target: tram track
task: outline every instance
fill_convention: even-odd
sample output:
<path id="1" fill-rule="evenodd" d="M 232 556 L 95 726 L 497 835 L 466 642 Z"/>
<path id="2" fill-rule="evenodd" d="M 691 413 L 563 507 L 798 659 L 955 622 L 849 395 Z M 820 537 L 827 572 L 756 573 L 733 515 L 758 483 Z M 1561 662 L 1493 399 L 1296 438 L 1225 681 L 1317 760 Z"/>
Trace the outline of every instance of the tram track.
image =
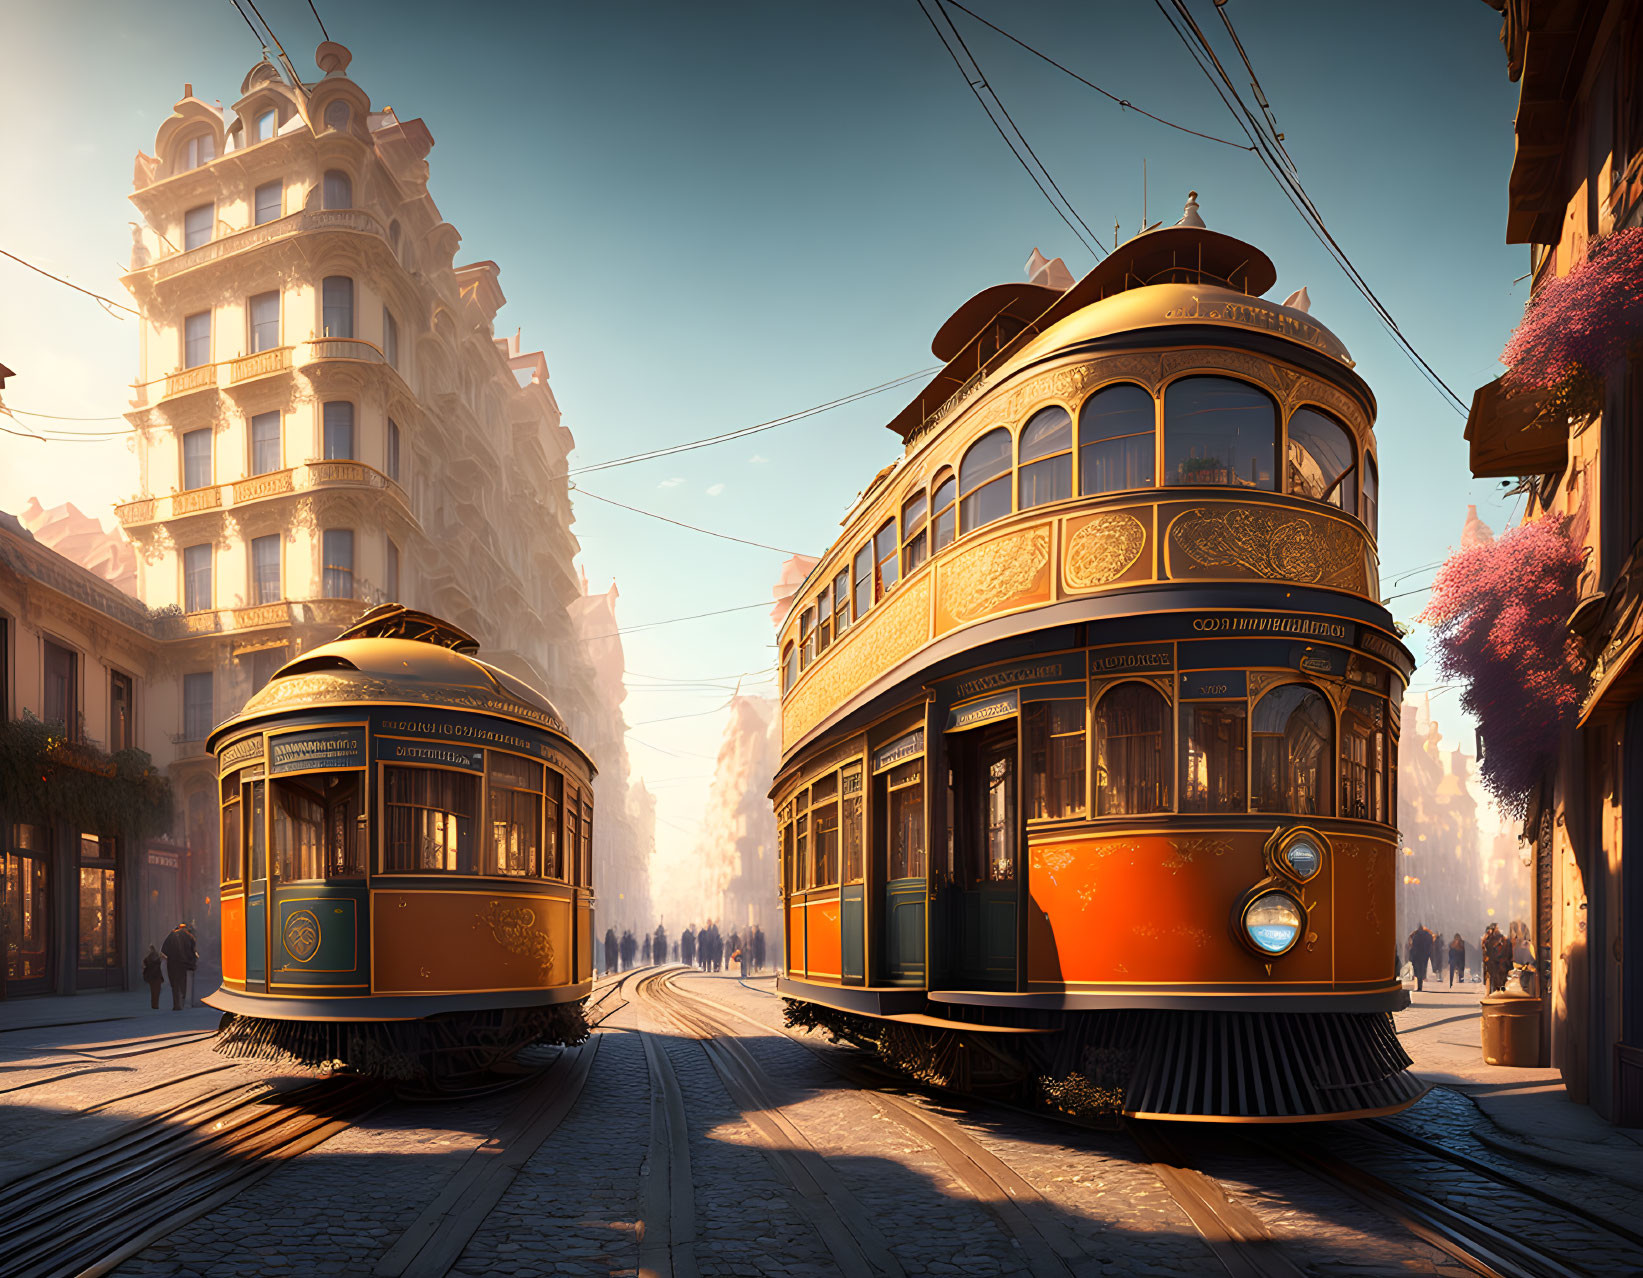
<path id="1" fill-rule="evenodd" d="M 341 1078 L 318 1081 L 283 1093 L 264 1087 L 248 1093 L 243 1084 L 191 1100 L 131 1125 L 91 1150 L 36 1171 L 7 1188 L 0 1214 L 0 1272 L 33 1278 L 91 1278 L 105 1273 L 186 1222 L 208 1212 L 287 1161 L 336 1135 L 382 1103 L 383 1090 L 365 1079 Z"/>

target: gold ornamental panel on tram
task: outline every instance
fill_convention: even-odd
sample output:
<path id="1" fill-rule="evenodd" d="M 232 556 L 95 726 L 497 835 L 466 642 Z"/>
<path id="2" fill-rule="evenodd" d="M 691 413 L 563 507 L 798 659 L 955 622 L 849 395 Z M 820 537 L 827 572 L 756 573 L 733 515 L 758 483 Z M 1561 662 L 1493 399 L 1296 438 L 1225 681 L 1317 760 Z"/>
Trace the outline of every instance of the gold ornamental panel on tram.
<path id="1" fill-rule="evenodd" d="M 220 772 L 223 986 L 205 1000 L 228 1013 L 216 1046 L 228 1054 L 356 1070 L 437 1085 L 488 1068 L 532 1041 L 578 1042 L 587 1032 L 580 1010 L 592 975 L 592 764 L 572 740 L 554 705 L 532 685 L 475 657 L 476 641 L 448 623 L 395 605 L 383 605 L 338 638 L 289 662 L 210 740 Z"/>
<path id="2" fill-rule="evenodd" d="M 788 936 L 781 988 L 795 1017 L 854 1037 L 922 1076 L 1018 1093 L 1075 1112 L 1279 1121 L 1393 1111 L 1418 1095 L 1388 1015 L 1407 1001 L 1394 972 L 1397 710 L 1414 664 L 1379 596 L 1374 398 L 1339 341 L 1312 317 L 1304 289 L 1281 304 L 1263 299 L 1277 272 L 1260 249 L 1204 227 L 1193 198 L 1180 224 L 1130 240 L 1080 281 L 1035 255 L 1032 281 L 988 288 L 954 312 L 932 344 L 945 369 L 890 425 L 905 447 L 870 483 L 780 626 L 784 763 L 775 784 Z"/>

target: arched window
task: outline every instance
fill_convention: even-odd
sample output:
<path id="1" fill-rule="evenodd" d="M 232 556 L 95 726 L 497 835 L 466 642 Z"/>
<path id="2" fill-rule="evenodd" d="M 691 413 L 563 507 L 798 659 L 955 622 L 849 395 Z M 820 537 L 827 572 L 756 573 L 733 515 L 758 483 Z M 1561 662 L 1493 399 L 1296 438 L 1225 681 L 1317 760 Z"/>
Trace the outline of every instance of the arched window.
<path id="1" fill-rule="evenodd" d="M 798 675 L 797 652 L 795 645 L 789 643 L 784 651 L 782 667 L 782 685 L 784 693 L 791 689 Z"/>
<path id="2" fill-rule="evenodd" d="M 876 567 L 876 598 L 881 598 L 897 582 L 899 562 L 896 522 L 893 516 L 883 524 L 875 535 L 873 543 Z"/>
<path id="3" fill-rule="evenodd" d="M 1171 741 L 1171 715 L 1167 700 L 1152 685 L 1127 681 L 1112 688 L 1102 696 L 1095 710 L 1096 815 L 1109 816 L 1168 811 L 1170 807 Z"/>
<path id="4" fill-rule="evenodd" d="M 1079 415 L 1079 492 L 1085 496 L 1154 486 L 1156 406 L 1153 396 L 1140 385 L 1118 384 L 1101 389 L 1085 401 Z"/>
<path id="5" fill-rule="evenodd" d="M 1340 816 L 1382 822 L 1387 820 L 1384 798 L 1385 756 L 1385 702 L 1367 693 L 1353 691 L 1342 715 L 1340 750 Z"/>
<path id="6" fill-rule="evenodd" d="M 1008 429 L 1000 428 L 985 435 L 970 447 L 962 459 L 959 470 L 959 532 L 967 533 L 1012 513 L 1009 477 L 1011 466 L 1011 438 Z"/>
<path id="7" fill-rule="evenodd" d="M 1315 409 L 1304 407 L 1292 414 L 1289 424 L 1287 454 L 1288 492 L 1334 505 L 1350 514 L 1357 514 L 1356 444 L 1344 426 L 1333 418 Z"/>
<path id="8" fill-rule="evenodd" d="M 202 132 L 189 137 L 179 151 L 180 161 L 178 167 L 180 171 L 193 170 L 215 159 L 215 138 L 211 132 Z"/>
<path id="9" fill-rule="evenodd" d="M 326 209 L 344 209 L 353 207 L 353 195 L 351 179 L 347 173 L 339 170 L 329 170 L 324 173 L 322 192 L 322 206 Z"/>
<path id="10" fill-rule="evenodd" d="M 807 669 L 816 657 L 815 634 L 816 612 L 815 607 L 805 609 L 801 614 L 799 635 L 800 651 L 800 670 Z"/>
<path id="11" fill-rule="evenodd" d="M 265 141 L 274 137 L 278 129 L 278 111 L 271 107 L 257 113 L 253 120 L 251 142 L 255 143 Z"/>
<path id="12" fill-rule="evenodd" d="M 1375 458 L 1366 452 L 1364 458 L 1362 518 L 1372 537 L 1377 536 L 1378 504 L 1378 468 Z"/>
<path id="13" fill-rule="evenodd" d="M 1276 489 L 1274 460 L 1278 418 L 1275 402 L 1256 386 L 1228 378 L 1207 376 L 1183 378 L 1166 388 L 1164 404 L 1165 455 L 1164 482 L 1168 485 L 1208 485 L 1266 489 Z"/>
<path id="14" fill-rule="evenodd" d="M 937 552 L 954 541 L 956 532 L 956 479 L 950 468 L 938 472 L 932 488 L 931 515 L 932 552 Z"/>
<path id="15" fill-rule="evenodd" d="M 1029 420 L 1021 435 L 1019 449 L 1019 510 L 1072 497 L 1072 460 L 1073 438 L 1071 416 L 1060 406 L 1050 406 L 1039 411 Z"/>
<path id="16" fill-rule="evenodd" d="M 921 489 L 904 502 L 901 515 L 903 546 L 903 574 L 912 574 L 928 557 L 928 532 L 927 527 L 928 495 Z"/>
<path id="17" fill-rule="evenodd" d="M 1253 709 L 1253 810 L 1311 815 L 1329 815 L 1333 747 L 1333 716 L 1327 700 L 1317 689 L 1305 684 L 1288 684 L 1267 692 Z"/>
<path id="18" fill-rule="evenodd" d="M 348 127 L 351 119 L 351 111 L 347 103 L 339 99 L 328 104 L 324 112 L 323 119 L 328 128 L 334 130 L 343 130 Z"/>
<path id="19" fill-rule="evenodd" d="M 354 334 L 353 322 L 354 304 L 354 286 L 351 278 L 342 276 L 325 277 L 322 283 L 322 336 L 334 338 L 352 338 Z"/>
<path id="20" fill-rule="evenodd" d="M 1179 808 L 1181 812 L 1234 813 L 1247 811 L 1247 701 L 1239 700 L 1189 700 L 1181 704 L 1180 750 L 1181 766 Z"/>

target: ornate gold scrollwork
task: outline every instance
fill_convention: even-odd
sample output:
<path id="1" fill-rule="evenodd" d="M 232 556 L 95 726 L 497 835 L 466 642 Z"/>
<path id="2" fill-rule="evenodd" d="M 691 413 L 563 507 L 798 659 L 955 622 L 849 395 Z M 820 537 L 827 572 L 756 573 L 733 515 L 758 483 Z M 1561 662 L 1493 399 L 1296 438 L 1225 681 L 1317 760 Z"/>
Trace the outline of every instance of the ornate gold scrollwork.
<path id="1" fill-rule="evenodd" d="M 1365 556 L 1361 538 L 1347 526 L 1283 509 L 1247 506 L 1224 508 L 1196 508 L 1178 516 L 1170 527 L 1170 545 L 1194 565 L 1208 569 L 1240 567 L 1261 578 L 1327 586 L 1363 594 L 1367 592 Z"/>
<path id="2" fill-rule="evenodd" d="M 958 621 L 970 621 L 986 615 L 1016 596 L 1033 589 L 1049 565 L 1050 533 L 1048 526 L 1037 526 L 985 542 L 957 556 L 952 563 L 941 567 L 943 602 L 947 611 Z"/>
<path id="3" fill-rule="evenodd" d="M 1078 527 L 1069 540 L 1065 554 L 1065 576 L 1068 586 L 1074 589 L 1092 589 L 1112 583 L 1125 574 L 1137 562 L 1146 546 L 1147 537 L 1145 525 L 1131 514 L 1122 511 L 1099 515 Z"/>
<path id="4" fill-rule="evenodd" d="M 548 935 L 535 929 L 536 912 L 528 907 L 508 907 L 493 899 L 476 918 L 475 927 L 482 925 L 488 928 L 494 940 L 508 952 L 538 963 L 545 977 L 551 967 L 554 959 L 554 947 Z"/>

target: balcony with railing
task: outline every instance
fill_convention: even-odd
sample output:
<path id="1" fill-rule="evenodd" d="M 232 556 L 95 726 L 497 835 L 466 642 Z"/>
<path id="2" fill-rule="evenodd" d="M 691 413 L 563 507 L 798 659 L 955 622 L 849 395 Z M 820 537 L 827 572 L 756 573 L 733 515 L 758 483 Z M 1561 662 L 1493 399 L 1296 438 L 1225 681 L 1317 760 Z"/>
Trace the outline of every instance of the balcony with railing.
<path id="1" fill-rule="evenodd" d="M 292 366 L 293 347 L 282 346 L 239 357 L 228 362 L 230 385 L 237 385 L 246 381 L 286 371 Z"/>
<path id="2" fill-rule="evenodd" d="M 311 460 L 302 465 L 212 486 L 160 496 L 143 497 L 115 506 L 116 518 L 128 529 L 212 511 L 237 508 L 298 493 L 318 490 L 343 489 L 378 491 L 393 499 L 406 514 L 411 514 L 410 502 L 400 485 L 367 463 L 344 459 Z"/>
<path id="3" fill-rule="evenodd" d="M 399 375 L 388 362 L 382 350 L 371 342 L 355 338 L 322 337 L 178 371 L 133 387 L 132 407 L 140 409 L 171 403 L 198 393 L 236 387 L 245 382 L 286 373 L 295 368 L 309 369 L 332 363 L 382 366 Z"/>
<path id="4" fill-rule="evenodd" d="M 342 360 L 375 364 L 386 364 L 386 358 L 381 349 L 371 342 L 351 337 L 327 337 L 313 338 L 303 345 L 299 362 L 305 366 L 326 361 Z"/>
<path id="5" fill-rule="evenodd" d="M 270 243 L 307 233 L 341 231 L 372 236 L 387 243 L 387 229 L 370 213 L 362 209 L 302 210 L 268 222 L 219 237 L 196 248 L 170 254 L 129 273 L 128 278 L 135 282 L 158 283 Z"/>

